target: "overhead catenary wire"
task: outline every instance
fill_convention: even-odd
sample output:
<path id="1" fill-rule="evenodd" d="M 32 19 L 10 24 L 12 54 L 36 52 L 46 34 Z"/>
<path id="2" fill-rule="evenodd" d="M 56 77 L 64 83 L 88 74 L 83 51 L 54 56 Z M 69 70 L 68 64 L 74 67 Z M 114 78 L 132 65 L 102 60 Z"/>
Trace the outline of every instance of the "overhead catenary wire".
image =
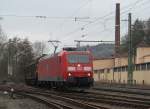
<path id="1" fill-rule="evenodd" d="M 72 13 L 72 15 L 68 17 L 62 17 L 58 16 L 54 17 L 56 16 L 52 16 L 38 15 L 33 16 L 27 15 L 22 15 L 8 14 L 0 14 L 0 17 L 14 17 L 29 18 L 36 18 L 51 19 L 73 19 L 74 21 L 75 18 L 79 18 L 74 16 L 73 18 L 73 16 L 74 14 L 79 11 L 91 1 L 89 0 L 88 0 L 84 3 L 86 4 L 81 5 L 81 7 L 80 7 Z M 104 19 L 104 18 L 109 16 L 113 14 L 115 11 L 111 11 L 111 12 L 103 16 L 97 18 L 93 18 L 96 20 L 91 21 L 88 23 L 84 25 L 83 26 L 83 27 L 94 23 L 102 19 Z M 144 0 L 137 0 L 137 1 L 129 5 L 124 7 L 123 9 L 131 7 L 130 8 L 129 10 L 128 8 L 128 10 L 123 12 L 124 13 L 128 12 L 130 9 L 136 6 L 136 5 L 142 1 Z"/>
<path id="2" fill-rule="evenodd" d="M 109 12 L 109 13 L 103 16 L 96 18 L 96 19 L 90 22 L 83 25 L 76 29 L 68 33 L 67 33 L 64 35 L 65 37 L 70 36 L 71 34 L 73 34 L 81 30 L 81 28 L 84 28 L 90 25 L 93 24 L 96 22 L 100 20 L 104 20 L 106 18 L 108 19 L 109 16 L 113 17 L 111 15 L 113 15 L 113 14 L 115 11 L 111 11 L 111 12 Z M 137 1 L 127 6 L 123 7 L 123 9 L 122 10 L 124 10 L 124 11 L 121 12 L 121 14 L 124 14 L 130 11 L 132 8 L 135 7 L 138 3 L 140 3 L 141 1 L 144 1 L 144 0 L 137 0 Z M 126 10 L 126 8 L 130 8 Z M 124 9 L 125 9 L 125 10 Z M 101 21 L 102 22 L 102 21 Z M 99 22 L 98 22 L 99 23 Z"/>
<path id="3" fill-rule="evenodd" d="M 88 0 L 77 9 L 68 17 L 70 17 L 74 16 L 74 15 L 87 5 L 91 0 Z M 62 28 L 63 26 L 66 22 L 67 21 L 69 20 L 65 19 L 64 20 L 64 21 L 58 26 Z M 78 19 L 76 19 L 74 20 L 80 22 L 80 20 Z M 84 22 L 90 22 L 88 21 L 81 21 Z"/>
<path id="4" fill-rule="evenodd" d="M 141 5 L 144 7 L 138 7 L 139 10 L 139 8 L 141 9 L 137 12 L 134 12 L 133 17 L 134 18 L 135 18 L 134 15 L 138 15 L 139 17 L 145 17 L 143 16 L 147 13 L 150 13 L 149 12 L 150 3 L 146 3 L 148 4 L 143 5 L 145 4 Z M 148 15 L 150 14 L 146 14 Z M 149 1 L 148 0 L 148 2 L 149 2 Z M 147 19 L 148 18 L 146 18 L 146 19 Z M 145 18 L 144 18 L 144 19 L 145 19 Z"/>
<path id="5" fill-rule="evenodd" d="M 39 15 L 34 15 L 36 16 L 30 15 L 23 15 L 9 14 L 0 14 L 0 17 L 14 17 L 27 18 L 37 18 L 50 19 L 73 19 L 74 21 L 74 19 L 79 17 L 73 16 L 73 15 L 79 11 L 85 6 L 89 3 L 90 0 L 86 0 L 85 4 L 82 5 L 71 14 L 72 15 L 68 17 L 64 17 L 56 16 L 57 17 L 53 16 Z"/>
<path id="6" fill-rule="evenodd" d="M 4 14 L 2 15 L 2 14 L 0 14 L 0 17 L 20 17 L 20 18 L 43 18 L 43 19 L 54 19 L 57 20 L 58 19 L 59 20 L 59 19 L 62 19 L 63 20 L 63 19 L 71 19 L 71 20 L 74 20 L 79 18 L 80 19 L 81 18 L 81 19 L 87 18 L 87 17 L 59 17 L 59 16 L 58 17 L 56 16 L 56 17 L 52 17 L 52 16 L 41 16 L 41 15 L 36 15 L 36 16 L 25 16 L 25 15 L 9 15 L 9 14 L 6 14 L 5 15 Z M 89 18 L 89 17 L 88 17 Z"/>
<path id="7" fill-rule="evenodd" d="M 99 34 L 105 32 L 109 30 L 109 31 L 115 29 L 115 26 L 114 26 L 110 28 L 105 28 L 102 30 L 98 31 Z M 68 38 L 72 38 L 73 37 L 68 37 L 61 40 L 64 41 L 68 40 Z M 91 35 L 91 33 L 86 33 L 86 36 Z M 124 27 L 122 29 L 126 28 L 126 26 L 122 26 Z M 76 38 L 78 37 L 76 36 L 75 36 Z"/>
<path id="8" fill-rule="evenodd" d="M 66 34 L 65 35 L 63 38 L 63 40 L 68 40 L 65 38 L 73 34 L 79 32 L 77 31 L 82 31 L 83 30 L 87 27 L 92 24 L 96 24 L 97 22 L 97 24 L 101 22 L 102 23 L 103 23 L 102 20 L 103 20 L 107 19 L 105 20 L 110 19 L 110 21 L 112 17 L 115 17 L 113 16 L 112 16 L 115 11 L 113 11 L 103 16 L 96 18 L 94 19 L 96 20 L 91 21 L 86 24 L 85 24 L 74 30 Z M 134 8 L 136 6 L 139 5 L 138 6 L 140 5 L 137 4 L 141 3 L 142 2 L 142 4 L 143 6 L 143 4 L 147 2 L 144 2 L 144 3 L 142 1 L 144 1 L 144 0 L 138 0 L 137 1 L 124 7 L 123 8 L 122 10 L 124 11 L 121 11 L 121 15 L 124 15 Z M 101 31 L 101 33 L 107 31 L 106 29 L 105 29 Z M 114 29 L 114 28 L 115 27 L 111 28 Z M 149 0 L 146 0 L 147 1 Z"/>
<path id="9" fill-rule="evenodd" d="M 121 15 L 125 15 L 127 13 L 130 12 L 131 9 L 134 8 L 137 4 L 140 3 L 141 1 L 144 1 L 144 0 L 138 0 L 132 4 L 132 5 L 130 4 L 130 5 L 123 7 L 123 9 L 121 10 Z M 100 22 L 95 23 L 97 21 L 93 22 L 94 24 L 105 23 L 104 21 L 114 20 L 112 19 L 114 16 L 111 16 L 105 19 L 104 19 L 104 21 L 100 21 Z M 145 2 L 150 0 L 146 0 L 144 3 L 142 3 L 142 5 L 147 2 Z M 131 7 L 128 9 L 128 7 Z M 112 13 L 114 13 L 112 12 Z M 90 25 L 90 23 L 89 24 Z M 127 8 L 127 9 L 126 9 Z M 125 10 L 124 10 L 125 9 Z M 122 10 L 123 10 L 123 11 Z M 115 12 L 115 11 L 114 11 Z M 104 16 L 105 17 L 105 16 Z M 102 20 L 103 20 L 103 19 Z M 105 24 L 104 24 L 105 25 Z M 86 26 L 86 25 L 85 25 Z M 88 25 L 87 26 L 88 26 Z M 83 27 L 82 27 L 83 28 Z M 85 27 L 84 28 L 85 28 Z"/>
<path id="10" fill-rule="evenodd" d="M 0 17 L 14 17 L 29 18 L 36 18 L 51 19 L 67 19 L 65 20 L 69 19 L 74 20 L 77 18 L 81 19 L 79 18 L 81 17 L 74 17 L 76 16 L 73 17 L 74 14 L 79 11 L 91 1 L 89 0 L 88 0 L 84 3 L 86 4 L 81 5 L 81 7 L 80 7 L 72 13 L 72 15 L 68 17 L 62 17 L 58 16 L 54 17 L 56 16 L 52 16 L 38 15 L 33 16 L 27 15 L 22 15 L 8 14 L 0 14 Z M 113 14 L 115 11 L 111 11 L 111 12 L 103 16 L 96 18 L 94 18 L 95 20 L 88 22 L 89 21 L 85 21 L 89 23 L 86 24 L 82 26 L 84 27 L 87 26 L 96 22 L 102 19 L 104 19 L 104 18 L 109 16 Z M 137 0 L 137 1 L 132 4 L 131 4 L 125 7 L 122 9 L 130 7 L 130 5 L 133 6 L 131 8 L 140 2 L 144 0 Z"/>
<path id="11" fill-rule="evenodd" d="M 138 0 L 132 5 L 134 6 L 132 6 L 128 9 L 125 10 L 121 12 L 121 15 L 125 15 L 125 14 L 130 12 L 130 10 L 132 10 L 136 5 L 142 1 L 145 1 L 143 0 Z M 150 1 L 148 0 L 147 0 L 140 5 L 143 5 L 148 2 Z M 107 18 L 104 20 L 108 20 L 106 21 L 111 20 L 112 20 L 112 17 Z M 125 7 L 122 9 L 127 8 L 127 6 Z M 97 24 L 100 22 L 96 23 Z M 138 12 L 139 12 L 139 11 L 138 10 Z M 102 21 L 101 20 L 101 22 L 102 22 Z"/>
<path id="12" fill-rule="evenodd" d="M 124 14 L 130 11 L 129 10 L 131 10 L 132 8 L 135 7 L 138 3 L 140 3 L 141 1 L 144 1 L 144 0 L 137 0 L 137 1 L 135 1 L 135 2 L 129 5 L 122 8 L 121 10 L 124 10 L 124 11 L 121 12 L 121 14 Z M 86 24 L 85 25 L 83 25 L 83 27 L 87 26 L 96 22 L 100 20 L 102 20 L 107 17 L 110 16 L 115 13 L 115 11 L 112 11 L 105 15 L 97 18 L 95 20 L 89 23 Z M 147 0 L 148 2 L 149 0 Z M 127 11 L 126 8 L 127 8 Z M 129 9 L 128 9 L 129 8 Z M 125 10 L 124 9 L 125 9 Z M 112 17 L 111 17 L 112 18 Z"/>
<path id="13" fill-rule="evenodd" d="M 65 19 L 68 20 L 71 19 L 71 20 L 74 20 L 76 18 L 70 16 L 70 17 L 52 17 L 52 16 L 20 16 L 20 17 L 29 17 L 30 18 L 30 17 L 34 17 L 34 18 L 43 18 L 43 19 L 47 19 L 48 18 L 48 19 Z M 103 19 L 100 19 L 101 17 L 95 18 L 96 19 L 90 22 L 86 23 L 90 25 L 90 24 L 95 24 L 95 22 L 101 21 L 100 20 L 103 20 Z M 140 3 L 141 1 L 144 1 L 144 0 L 138 0 L 130 5 L 131 7 L 135 7 L 136 4 Z M 70 35 L 79 31 L 79 30 L 81 30 L 81 28 L 86 28 L 82 26 L 78 30 L 75 30 L 67 35 L 65 35 L 65 38 L 66 36 Z M 81 10 L 85 5 L 88 4 L 89 0 L 86 1 L 85 4 L 83 4 L 82 6 L 77 9 L 77 11 Z M 108 14 L 108 18 L 110 13 L 110 17 L 113 14 L 113 12 L 112 13 L 111 12 Z M 127 13 L 131 8 L 127 10 L 127 9 L 125 13 Z M 107 14 L 106 17 L 104 16 L 103 17 L 105 17 L 104 19 L 107 18 Z M 17 17 L 17 15 L 12 15 L 12 16 L 16 16 Z M 99 20 L 95 21 L 97 19 L 99 18 Z M 95 21 L 94 23 L 91 22 Z M 128 8 L 126 7 L 126 8 Z M 87 26 L 89 26 L 87 25 Z M 129 6 L 129 5 L 128 6 Z M 7 15 L 6 15 L 7 16 Z M 9 15 L 8 15 L 9 16 Z M 19 17 L 19 16 L 18 17 Z"/>

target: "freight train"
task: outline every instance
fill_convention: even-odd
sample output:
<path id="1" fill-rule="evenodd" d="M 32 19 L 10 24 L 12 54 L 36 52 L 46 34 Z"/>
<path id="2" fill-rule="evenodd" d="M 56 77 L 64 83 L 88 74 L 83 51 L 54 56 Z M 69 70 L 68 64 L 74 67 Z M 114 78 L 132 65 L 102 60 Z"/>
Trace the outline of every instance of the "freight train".
<path id="1" fill-rule="evenodd" d="M 80 51 L 64 49 L 62 51 L 51 56 L 46 56 L 39 59 L 35 62 L 27 66 L 25 70 L 25 80 L 27 84 L 38 85 L 45 85 L 51 87 L 91 87 L 93 84 L 93 69 L 92 56 L 90 52 L 88 51 Z"/>

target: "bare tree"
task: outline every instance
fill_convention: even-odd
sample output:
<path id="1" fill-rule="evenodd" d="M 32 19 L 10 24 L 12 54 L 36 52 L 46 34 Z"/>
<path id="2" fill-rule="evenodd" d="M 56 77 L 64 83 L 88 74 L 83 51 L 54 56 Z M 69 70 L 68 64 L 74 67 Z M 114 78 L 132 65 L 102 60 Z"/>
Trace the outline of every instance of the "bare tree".
<path id="1" fill-rule="evenodd" d="M 19 40 L 16 45 L 18 46 L 14 49 L 18 50 L 15 52 L 13 53 L 15 53 L 14 58 L 15 71 L 14 72 L 15 80 L 21 82 L 19 81 L 24 81 L 24 77 L 25 73 L 24 75 L 24 70 L 26 67 L 28 65 L 34 61 L 34 55 L 32 46 L 31 42 L 27 39 L 22 39 L 24 40 Z"/>
<path id="2" fill-rule="evenodd" d="M 7 59 L 6 48 L 5 44 L 6 46 L 7 37 L 5 33 L 3 31 L 0 25 L 0 75 L 1 81 L 5 80 L 7 76 L 7 72 L 6 74 L 7 70 Z"/>
<path id="3" fill-rule="evenodd" d="M 0 44 L 5 43 L 7 41 L 7 37 L 5 33 L 3 31 L 0 25 Z"/>
<path id="4" fill-rule="evenodd" d="M 45 48 L 46 50 L 46 44 L 43 42 L 37 41 L 33 44 L 33 48 L 35 56 L 38 57 L 42 56 L 42 53 L 43 55 Z"/>

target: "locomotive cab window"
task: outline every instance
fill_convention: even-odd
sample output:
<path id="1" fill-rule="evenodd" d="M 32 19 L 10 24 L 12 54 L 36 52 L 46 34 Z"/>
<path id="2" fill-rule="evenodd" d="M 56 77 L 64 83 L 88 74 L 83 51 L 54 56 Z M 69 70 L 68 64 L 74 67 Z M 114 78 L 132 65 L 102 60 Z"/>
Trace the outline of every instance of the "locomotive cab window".
<path id="1" fill-rule="evenodd" d="M 88 55 L 84 55 L 74 54 L 69 54 L 67 57 L 68 62 L 71 63 L 89 63 L 90 60 Z"/>

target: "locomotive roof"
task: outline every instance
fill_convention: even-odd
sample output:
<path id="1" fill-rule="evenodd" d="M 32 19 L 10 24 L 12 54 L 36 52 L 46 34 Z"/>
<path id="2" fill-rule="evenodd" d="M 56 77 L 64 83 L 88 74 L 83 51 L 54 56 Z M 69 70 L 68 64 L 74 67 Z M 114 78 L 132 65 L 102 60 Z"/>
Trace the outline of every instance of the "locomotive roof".
<path id="1" fill-rule="evenodd" d="M 91 53 L 88 51 L 68 51 L 64 50 L 60 52 L 58 52 L 58 53 L 45 56 L 39 59 L 39 61 L 45 59 L 46 59 L 57 56 L 61 56 L 66 53 L 66 54 L 69 53 Z"/>

